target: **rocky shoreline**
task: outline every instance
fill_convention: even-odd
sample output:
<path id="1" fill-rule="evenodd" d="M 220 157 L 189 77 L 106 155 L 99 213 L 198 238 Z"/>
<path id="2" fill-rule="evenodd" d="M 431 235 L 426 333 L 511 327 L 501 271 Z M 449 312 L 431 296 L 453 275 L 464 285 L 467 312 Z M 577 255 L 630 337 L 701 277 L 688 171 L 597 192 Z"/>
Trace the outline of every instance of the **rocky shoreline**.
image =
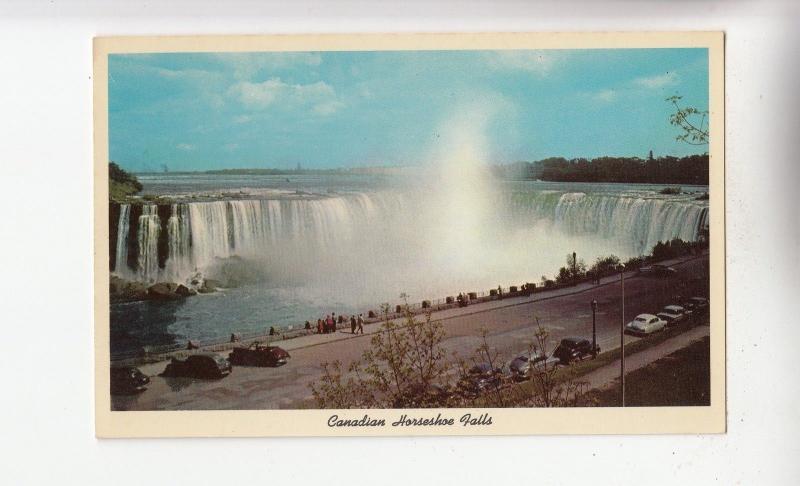
<path id="1" fill-rule="evenodd" d="M 112 275 L 110 279 L 110 302 L 114 304 L 152 300 L 159 301 L 166 301 L 179 300 L 195 295 L 216 292 L 220 287 L 219 282 L 211 279 L 196 280 L 189 286 L 172 282 L 160 282 L 149 285 L 141 282 L 128 280 Z"/>

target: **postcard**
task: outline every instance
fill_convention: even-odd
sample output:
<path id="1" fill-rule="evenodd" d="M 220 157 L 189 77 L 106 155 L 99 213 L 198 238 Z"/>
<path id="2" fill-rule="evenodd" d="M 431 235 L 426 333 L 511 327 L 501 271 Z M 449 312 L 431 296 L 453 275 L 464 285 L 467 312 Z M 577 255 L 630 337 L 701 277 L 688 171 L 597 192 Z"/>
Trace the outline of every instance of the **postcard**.
<path id="1" fill-rule="evenodd" d="M 96 434 L 102 437 L 591 434 L 724 433 L 725 427 L 724 34 L 712 32 L 652 32 L 123 37 L 94 39 L 95 193 L 95 372 Z"/>

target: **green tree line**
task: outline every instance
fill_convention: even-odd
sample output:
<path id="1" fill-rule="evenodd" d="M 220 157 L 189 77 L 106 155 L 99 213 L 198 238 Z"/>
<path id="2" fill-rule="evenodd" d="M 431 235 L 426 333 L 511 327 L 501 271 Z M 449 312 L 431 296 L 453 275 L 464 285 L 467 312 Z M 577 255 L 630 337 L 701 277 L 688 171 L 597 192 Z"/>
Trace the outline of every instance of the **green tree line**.
<path id="1" fill-rule="evenodd" d="M 511 179 L 526 179 L 562 182 L 605 182 L 708 185 L 709 158 L 708 154 L 698 154 L 685 157 L 668 156 L 644 159 L 636 157 L 602 157 L 591 159 L 584 158 L 568 159 L 561 157 L 554 157 L 531 162 L 523 161 L 492 167 L 496 176 Z"/>

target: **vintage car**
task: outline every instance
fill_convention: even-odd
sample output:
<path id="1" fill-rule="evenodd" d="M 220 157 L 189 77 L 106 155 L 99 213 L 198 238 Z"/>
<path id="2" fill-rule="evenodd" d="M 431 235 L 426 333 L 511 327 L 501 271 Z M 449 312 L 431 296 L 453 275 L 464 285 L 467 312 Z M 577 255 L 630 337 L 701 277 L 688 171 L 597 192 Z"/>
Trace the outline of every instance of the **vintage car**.
<path id="1" fill-rule="evenodd" d="M 705 298 L 701 297 L 693 297 L 688 300 L 692 303 L 696 310 L 705 310 L 708 308 L 709 304 L 709 300 Z"/>
<path id="2" fill-rule="evenodd" d="M 548 357 L 536 351 L 534 351 L 531 355 L 525 354 L 520 355 L 513 359 L 509 365 L 509 369 L 514 379 L 521 380 L 530 378 L 532 369 L 537 366 L 546 362 Z"/>
<path id="3" fill-rule="evenodd" d="M 232 372 L 232 365 L 227 359 L 218 355 L 211 353 L 193 354 L 185 359 L 173 358 L 160 375 L 166 377 L 185 377 L 210 379 L 223 378 Z"/>
<path id="4" fill-rule="evenodd" d="M 640 336 L 646 335 L 665 330 L 667 325 L 666 321 L 652 314 L 640 314 L 632 321 L 627 324 L 625 329 L 625 333 L 628 334 Z"/>
<path id="5" fill-rule="evenodd" d="M 689 312 L 684 307 L 676 305 L 667 305 L 655 316 L 666 322 L 666 326 L 670 327 L 684 320 Z"/>
<path id="6" fill-rule="evenodd" d="M 288 352 L 277 346 L 269 346 L 263 345 L 259 342 L 255 342 L 246 347 L 236 347 L 229 355 L 229 360 L 231 364 L 239 366 L 274 367 L 281 366 L 287 363 L 287 360 L 290 356 Z"/>
<path id="7" fill-rule="evenodd" d="M 131 366 L 120 366 L 111 368 L 110 377 L 110 386 L 111 394 L 116 395 L 130 395 L 140 393 L 147 389 L 147 386 L 150 382 L 150 378 L 142 373 L 138 368 Z"/>
<path id="8" fill-rule="evenodd" d="M 592 343 L 587 339 L 575 337 L 569 337 L 561 340 L 557 348 L 553 351 L 552 356 L 558 359 L 561 364 L 567 365 L 576 360 L 582 360 L 587 357 L 594 357 L 595 354 L 600 352 L 599 345 L 592 351 Z"/>
<path id="9" fill-rule="evenodd" d="M 499 386 L 502 380 L 502 370 L 499 368 L 494 368 L 487 363 L 482 363 L 474 366 L 467 371 L 467 374 L 460 379 L 457 386 L 462 395 L 468 397 L 475 397 L 491 387 Z"/>

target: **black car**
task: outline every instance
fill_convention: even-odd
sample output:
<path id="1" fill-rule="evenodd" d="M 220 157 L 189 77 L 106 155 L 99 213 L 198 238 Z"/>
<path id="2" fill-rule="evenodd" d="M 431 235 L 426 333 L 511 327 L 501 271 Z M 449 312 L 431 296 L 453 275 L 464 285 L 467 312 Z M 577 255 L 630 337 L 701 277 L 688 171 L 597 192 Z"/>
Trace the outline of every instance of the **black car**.
<path id="1" fill-rule="evenodd" d="M 458 388 L 464 396 L 477 396 L 487 389 L 498 386 L 501 382 L 502 378 L 502 370 L 499 368 L 494 368 L 490 365 L 486 363 L 476 365 L 469 369 L 466 375 L 462 377 L 458 384 Z"/>
<path id="2" fill-rule="evenodd" d="M 111 394 L 118 395 L 130 395 L 140 393 L 147 389 L 147 386 L 150 382 L 150 378 L 142 373 L 138 368 L 130 366 L 111 367 L 110 378 L 110 384 Z"/>
<path id="3" fill-rule="evenodd" d="M 514 358 L 509 365 L 509 369 L 515 379 L 526 379 L 530 377 L 532 368 L 538 364 L 543 363 L 547 360 L 547 356 L 541 354 L 535 351 L 532 355 L 523 354 Z"/>
<path id="4" fill-rule="evenodd" d="M 160 376 L 169 377 L 213 378 L 222 378 L 231 373 L 232 369 L 231 363 L 223 357 L 210 353 L 203 353 L 189 356 L 185 359 L 172 358 L 171 362 L 167 366 Z"/>
<path id="5" fill-rule="evenodd" d="M 560 363 L 566 365 L 576 360 L 582 360 L 586 357 L 593 357 L 595 353 L 600 353 L 600 346 L 597 346 L 593 353 L 591 341 L 582 338 L 572 337 L 561 339 L 559 346 L 552 352 L 552 356 L 559 359 Z"/>
<path id="6" fill-rule="evenodd" d="M 277 346 L 266 346 L 262 345 L 258 342 L 254 342 L 249 347 L 236 347 L 229 355 L 229 360 L 232 365 L 243 366 L 272 367 L 282 366 L 287 363 L 287 360 L 290 356 L 288 352 Z"/>

